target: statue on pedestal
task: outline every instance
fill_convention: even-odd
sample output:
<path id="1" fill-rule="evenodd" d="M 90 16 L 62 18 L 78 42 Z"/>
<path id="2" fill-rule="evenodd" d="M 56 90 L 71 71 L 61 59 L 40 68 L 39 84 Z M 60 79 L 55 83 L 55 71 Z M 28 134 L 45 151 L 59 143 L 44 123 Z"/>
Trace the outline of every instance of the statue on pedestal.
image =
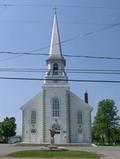
<path id="1" fill-rule="evenodd" d="M 51 128 L 53 129 L 49 129 L 51 138 L 51 145 L 54 145 L 55 141 L 54 143 L 54 137 L 56 132 L 56 128 Z"/>

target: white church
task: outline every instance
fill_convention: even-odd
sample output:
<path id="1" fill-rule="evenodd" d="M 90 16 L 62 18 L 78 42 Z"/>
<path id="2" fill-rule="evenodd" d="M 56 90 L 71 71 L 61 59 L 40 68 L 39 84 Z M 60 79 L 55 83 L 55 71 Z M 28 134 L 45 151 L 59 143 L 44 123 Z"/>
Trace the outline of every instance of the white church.
<path id="1" fill-rule="evenodd" d="M 89 94 L 85 93 L 85 100 L 80 99 L 77 95 L 72 92 L 68 84 L 68 79 L 67 75 L 65 71 L 66 61 L 62 54 L 59 31 L 58 26 L 57 20 L 57 16 L 55 13 L 54 18 L 52 32 L 50 48 L 49 55 L 46 62 L 48 69 L 45 75 L 44 79 L 44 83 L 41 92 L 39 93 L 27 102 L 21 107 L 22 113 L 22 138 L 24 143 L 36 143 L 40 144 L 45 143 L 50 143 L 51 139 L 49 129 L 56 128 L 55 141 L 56 144 L 73 143 L 91 143 L 91 112 L 93 108 L 88 104 L 88 95 Z"/>

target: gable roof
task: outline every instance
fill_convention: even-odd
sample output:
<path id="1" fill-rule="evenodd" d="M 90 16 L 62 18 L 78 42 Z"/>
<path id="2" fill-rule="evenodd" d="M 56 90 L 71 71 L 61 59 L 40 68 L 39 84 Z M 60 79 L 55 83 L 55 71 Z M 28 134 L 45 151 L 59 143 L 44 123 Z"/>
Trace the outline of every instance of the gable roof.
<path id="1" fill-rule="evenodd" d="M 32 104 L 32 106 L 37 104 L 37 106 L 39 102 L 40 104 L 42 101 L 42 91 L 40 92 L 36 95 L 34 96 L 19 108 L 22 110 L 24 110 L 26 108 L 31 106 Z"/>
<path id="2" fill-rule="evenodd" d="M 94 108 L 85 102 L 83 101 L 85 100 L 83 100 L 78 96 L 72 92 L 70 90 L 71 96 L 73 96 L 76 101 L 80 103 L 78 104 L 83 108 L 85 108 L 89 110 L 90 111 L 94 110 L 92 109 Z"/>

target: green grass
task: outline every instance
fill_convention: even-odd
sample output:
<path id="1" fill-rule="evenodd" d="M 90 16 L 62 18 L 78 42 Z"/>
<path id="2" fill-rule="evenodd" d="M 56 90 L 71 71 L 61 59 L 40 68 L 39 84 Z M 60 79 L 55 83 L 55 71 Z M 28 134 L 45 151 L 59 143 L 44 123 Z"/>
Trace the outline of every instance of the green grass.
<path id="1" fill-rule="evenodd" d="M 32 157 L 30 158 L 34 157 L 49 158 L 54 158 L 52 157 L 59 158 L 84 158 L 88 159 L 86 158 L 93 159 L 100 159 L 100 157 L 96 154 L 92 152 L 78 151 L 51 151 L 47 150 L 49 151 L 34 150 L 27 150 L 25 151 L 20 151 L 12 153 L 7 155 L 9 157 Z"/>

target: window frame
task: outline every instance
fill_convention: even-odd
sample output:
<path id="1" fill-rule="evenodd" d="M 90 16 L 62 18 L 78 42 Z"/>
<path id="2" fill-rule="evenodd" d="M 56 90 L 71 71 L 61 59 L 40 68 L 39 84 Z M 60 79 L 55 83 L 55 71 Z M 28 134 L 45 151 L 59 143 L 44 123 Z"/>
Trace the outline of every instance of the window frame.
<path id="1" fill-rule="evenodd" d="M 53 75 L 58 75 L 59 66 L 58 63 L 54 63 L 53 66 Z"/>
<path id="2" fill-rule="evenodd" d="M 83 115 L 82 111 L 78 111 L 77 114 L 77 124 L 81 125 L 83 122 Z"/>
<path id="3" fill-rule="evenodd" d="M 52 117 L 60 117 L 60 101 L 58 97 L 54 97 L 52 100 Z"/>
<path id="4" fill-rule="evenodd" d="M 36 111 L 34 110 L 31 111 L 31 117 L 30 115 L 31 119 L 32 120 L 30 120 L 32 125 L 36 124 L 37 120 L 37 118 Z"/>

